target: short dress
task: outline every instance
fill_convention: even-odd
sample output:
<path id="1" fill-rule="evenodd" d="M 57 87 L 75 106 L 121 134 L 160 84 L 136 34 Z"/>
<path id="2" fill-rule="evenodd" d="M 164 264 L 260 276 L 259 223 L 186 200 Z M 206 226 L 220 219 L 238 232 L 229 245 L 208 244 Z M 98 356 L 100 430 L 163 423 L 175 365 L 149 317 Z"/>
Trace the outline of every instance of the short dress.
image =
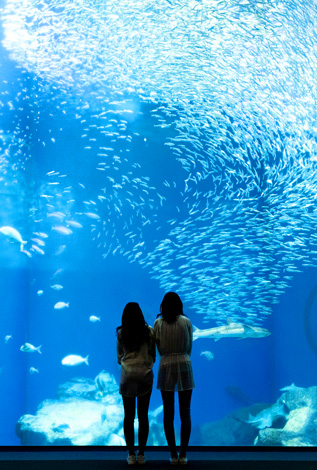
<path id="1" fill-rule="evenodd" d="M 185 315 L 178 315 L 174 323 L 168 323 L 161 317 L 156 320 L 154 326 L 155 341 L 159 352 L 161 356 L 158 374 L 157 389 L 165 391 L 181 391 L 193 389 L 195 387 L 190 356 L 192 348 L 193 334 L 192 326 L 190 321 Z"/>
<path id="2" fill-rule="evenodd" d="M 122 335 L 121 330 L 118 331 L 117 338 L 117 358 L 118 362 L 121 366 L 121 371 L 119 393 L 125 396 L 135 397 L 144 395 L 152 389 L 153 385 L 153 365 L 156 355 L 154 333 L 153 328 L 148 326 L 150 333 L 149 342 L 143 343 L 138 351 L 130 351 L 123 346 L 122 339 Z"/>

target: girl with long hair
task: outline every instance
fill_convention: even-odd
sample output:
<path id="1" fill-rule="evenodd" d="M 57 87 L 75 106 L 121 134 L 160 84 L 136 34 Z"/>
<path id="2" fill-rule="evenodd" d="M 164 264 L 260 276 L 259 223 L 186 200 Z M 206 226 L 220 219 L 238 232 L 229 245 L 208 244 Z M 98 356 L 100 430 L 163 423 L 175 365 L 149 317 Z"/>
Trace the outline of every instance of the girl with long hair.
<path id="1" fill-rule="evenodd" d="M 152 368 L 155 361 L 155 342 L 153 329 L 146 323 L 141 309 L 138 303 L 134 302 L 129 302 L 124 308 L 122 316 L 122 324 L 117 329 L 117 356 L 118 362 L 121 366 L 120 387 L 119 391 L 122 396 L 124 409 L 124 434 L 129 454 L 127 460 L 129 465 L 145 463 L 144 453 L 149 432 L 149 427 L 148 412 L 153 383 L 153 373 Z M 138 456 L 136 457 L 134 442 L 134 421 L 135 415 L 136 403 L 137 401 L 137 412 L 139 424 L 138 436 L 139 448 Z"/>
<path id="2" fill-rule="evenodd" d="M 190 408 L 192 391 L 195 386 L 193 378 L 192 365 L 190 357 L 192 348 L 193 334 L 192 326 L 190 320 L 184 315 L 182 302 L 177 293 L 169 292 L 164 297 L 160 307 L 160 313 L 154 325 L 154 331 L 157 348 L 161 356 L 158 374 L 157 388 L 161 390 L 164 412 L 164 429 L 171 456 L 170 461 L 173 466 L 179 464 L 184 465 L 188 462 L 186 454 L 191 431 L 191 421 Z M 174 422 L 174 392 L 178 391 L 179 405 L 179 409 L 181 421 L 181 439 L 180 452 L 178 457 L 175 439 Z"/>

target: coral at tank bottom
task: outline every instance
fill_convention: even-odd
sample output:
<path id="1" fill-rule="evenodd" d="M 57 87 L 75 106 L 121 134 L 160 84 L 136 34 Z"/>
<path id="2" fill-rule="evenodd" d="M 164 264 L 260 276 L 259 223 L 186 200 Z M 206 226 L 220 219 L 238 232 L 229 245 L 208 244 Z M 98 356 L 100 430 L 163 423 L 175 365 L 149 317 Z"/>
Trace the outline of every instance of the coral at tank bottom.
<path id="1" fill-rule="evenodd" d="M 264 446 L 309 447 L 317 445 L 316 427 L 317 423 L 317 386 L 307 388 L 290 387 L 273 405 L 265 404 L 255 404 L 249 407 L 240 409 L 217 422 L 203 424 L 192 437 L 190 445 L 217 446 Z"/>
<path id="2" fill-rule="evenodd" d="M 108 446 L 116 446 L 125 445 L 123 433 L 123 412 L 122 399 L 118 392 L 118 386 L 113 376 L 103 370 L 94 380 L 82 377 L 75 378 L 59 386 L 56 400 L 45 400 L 39 406 L 35 415 L 26 414 L 21 417 L 16 424 L 16 434 L 21 440 L 21 445 L 44 446 L 84 446 L 88 445 L 97 446 L 103 445 Z M 151 432 L 148 443 L 150 445 L 165 445 L 165 438 L 162 424 L 156 424 L 156 417 L 162 410 L 162 406 L 149 413 Z"/>
<path id="3" fill-rule="evenodd" d="M 316 431 L 317 421 L 317 386 L 306 388 L 300 388 L 288 391 L 281 396 L 277 402 L 278 405 L 285 403 L 289 410 L 287 421 L 283 428 L 268 428 L 260 430 L 259 434 L 255 440 L 255 445 L 260 446 L 300 446 L 311 447 L 317 445 L 317 435 Z"/>
<path id="4" fill-rule="evenodd" d="M 21 440 L 21 445 L 54 446 L 60 445 L 125 446 L 123 431 L 123 409 L 121 397 L 118 393 L 118 386 L 113 376 L 103 370 L 94 380 L 82 377 L 76 378 L 59 386 L 56 400 L 46 400 L 39 405 L 36 415 L 23 415 L 16 424 L 16 434 Z M 221 446 L 317 446 L 316 426 L 317 422 L 317 386 L 307 388 L 287 387 L 275 404 L 254 404 L 249 407 L 241 408 L 218 422 L 206 423 L 192 429 L 190 445 Z M 157 422 L 157 417 L 162 413 L 162 405 L 155 410 L 149 412 L 150 430 L 148 445 L 167 445 L 162 424 Z"/>

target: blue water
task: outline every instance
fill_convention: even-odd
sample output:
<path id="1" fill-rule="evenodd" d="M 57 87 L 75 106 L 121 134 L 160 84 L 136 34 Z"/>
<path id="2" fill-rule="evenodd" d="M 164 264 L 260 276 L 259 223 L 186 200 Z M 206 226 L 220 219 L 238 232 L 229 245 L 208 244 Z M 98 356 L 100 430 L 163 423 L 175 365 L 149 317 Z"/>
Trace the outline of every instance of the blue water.
<path id="1" fill-rule="evenodd" d="M 19 242 L 0 233 L 0 292 L 1 306 L 0 329 L 0 416 L 0 446 L 21 444 L 15 432 L 15 424 L 22 415 L 35 415 L 42 402 L 55 399 L 58 387 L 76 377 L 94 379 L 103 370 L 120 380 L 120 368 L 116 361 L 116 327 L 120 325 L 122 310 L 128 301 L 139 302 L 147 322 L 153 326 L 164 294 L 170 289 L 179 292 L 184 304 L 184 310 L 194 325 L 202 329 L 223 325 L 230 320 L 267 329 L 271 334 L 264 338 L 223 339 L 199 338 L 193 345 L 192 359 L 196 386 L 192 403 L 193 437 L 197 446 L 200 426 L 220 420 L 244 407 L 257 403 L 273 404 L 281 395 L 280 389 L 293 383 L 303 388 L 316 385 L 317 319 L 315 299 L 308 312 L 307 303 L 316 281 L 315 207 L 316 163 L 312 157 L 315 143 L 313 121 L 306 123 L 305 136 L 299 124 L 302 110 L 288 124 L 287 104 L 273 106 L 271 128 L 267 115 L 245 105 L 244 116 L 234 107 L 249 87 L 232 79 L 231 90 L 236 96 L 221 108 L 224 95 L 220 84 L 213 92 L 218 97 L 219 109 L 215 110 L 214 94 L 200 87 L 201 96 L 196 93 L 195 83 L 172 73 L 164 80 L 160 75 L 160 62 L 143 84 L 145 90 L 136 88 L 134 74 L 130 76 L 132 91 L 125 82 L 125 73 L 110 85 L 92 78 L 85 68 L 73 87 L 63 75 L 63 61 L 47 65 L 44 58 L 33 64 L 30 44 L 30 57 L 19 56 L 20 47 L 6 43 L 0 47 L 0 199 L 0 227 L 11 227 L 19 231 L 25 243 L 21 251 Z M 89 365 L 66 367 L 60 363 L 69 354 L 89 355 Z M 161 405 L 160 393 L 154 387 L 150 408 L 152 412 Z M 42 354 L 19 350 L 24 343 L 40 346 Z M 192 64 L 184 59 L 183 67 L 196 72 L 196 58 Z M 61 301 L 70 305 L 60 310 L 53 307 Z M 190 45 L 199 54 L 197 42 L 192 38 Z M 205 351 L 212 352 L 213 359 L 200 354 Z M 101 319 L 94 323 L 89 320 L 91 314 Z M 157 414 L 156 422 L 162 424 L 162 414 Z M 256 74 L 251 86 L 257 91 Z M 52 289 L 55 284 L 63 286 L 61 290 Z M 144 75 L 144 67 L 134 68 Z M 310 77 L 302 77 L 303 87 Z M 297 149 L 306 144 L 305 153 Z M 62 16 L 56 3 L 54 11 Z M 158 360 L 153 369 L 157 376 Z M 38 370 L 31 375 L 30 366 Z M 204 121 L 206 109 L 209 121 Z"/>
<path id="2" fill-rule="evenodd" d="M 19 445 L 19 440 L 14 433 L 15 422 L 25 413 L 35 414 L 37 407 L 43 400 L 56 398 L 56 391 L 58 386 L 74 377 L 81 376 L 94 379 L 101 370 L 108 370 L 119 381 L 120 371 L 116 361 L 115 327 L 119 325 L 122 306 L 131 299 L 139 300 L 148 323 L 153 325 L 162 293 L 155 282 L 151 281 L 137 265 L 127 266 L 112 259 L 105 270 L 88 271 L 84 269 L 69 271 L 69 275 L 65 276 L 64 289 L 68 289 L 68 296 L 71 306 L 66 313 L 53 311 L 45 305 L 54 303 L 58 296 L 53 291 L 48 298 L 29 295 L 25 281 L 28 271 L 3 271 L 1 332 L 11 332 L 13 339 L 5 345 L 1 344 L 1 376 L 2 390 L 1 413 L 2 417 L 1 434 L 1 445 Z M 228 393 L 227 388 L 232 387 L 241 391 L 254 402 L 273 403 L 280 395 L 279 388 L 292 383 L 305 387 L 313 385 L 316 359 L 306 340 L 303 324 L 303 312 L 310 289 L 314 284 L 313 273 L 307 273 L 304 287 L 300 281 L 282 298 L 277 313 L 267 322 L 273 335 L 267 338 L 243 340 L 223 339 L 216 343 L 210 339 L 202 339 L 194 342 L 192 357 L 196 387 L 193 395 L 192 410 L 193 426 L 219 420 L 235 410 L 246 405 L 240 397 Z M 61 367 L 61 358 L 72 351 L 84 355 L 89 354 L 89 368 L 84 363 L 75 370 Z M 19 350 L 19 346 L 24 343 L 26 337 L 36 345 L 43 343 L 42 356 L 35 353 L 29 356 Z M 159 391 L 154 390 L 150 405 L 154 409 L 161 404 Z M 200 356 L 200 351 L 211 350 L 215 358 L 210 362 Z M 102 316 L 102 322 L 93 324 L 87 320 L 90 313 Z M 31 274 L 39 279 L 45 279 L 47 273 L 39 271 Z M 41 373 L 31 375 L 27 372 L 30 366 L 37 367 Z M 194 323 L 198 319 L 192 312 L 190 317 Z M 156 377 L 157 363 L 153 369 Z M 313 318 L 312 330 L 316 331 Z"/>

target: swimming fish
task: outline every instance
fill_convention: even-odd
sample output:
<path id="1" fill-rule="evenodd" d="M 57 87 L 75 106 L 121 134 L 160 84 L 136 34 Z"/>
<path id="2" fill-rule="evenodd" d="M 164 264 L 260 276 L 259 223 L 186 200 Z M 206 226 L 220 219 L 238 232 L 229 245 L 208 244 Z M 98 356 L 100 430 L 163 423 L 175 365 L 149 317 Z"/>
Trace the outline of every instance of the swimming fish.
<path id="1" fill-rule="evenodd" d="M 38 347 L 36 347 L 29 343 L 26 343 L 20 347 L 20 350 L 24 352 L 30 352 L 32 353 L 36 351 L 40 354 L 42 354 L 41 350 L 39 349 L 43 346 L 41 345 Z"/>
<path id="2" fill-rule="evenodd" d="M 85 224 L 95 224 L 90 232 L 103 258 L 120 255 L 133 264 L 136 260 L 165 291 L 171 285 L 206 323 L 214 321 L 221 325 L 229 314 L 235 322 L 255 327 L 266 318 L 299 271 L 317 264 L 316 241 L 316 126 L 315 119 L 316 87 L 311 85 L 311 72 L 303 64 L 317 63 L 317 52 L 311 45 L 314 38 L 311 26 L 316 19 L 314 3 L 295 0 L 267 9 L 268 2 L 201 2 L 197 0 L 186 2 L 158 1 L 153 9 L 150 2 L 94 1 L 80 9 L 81 2 L 66 1 L 56 15 L 40 2 L 28 0 L 7 0 L 1 12 L 1 25 L 4 29 L 2 43 L 12 60 L 29 75 L 48 84 L 48 94 L 43 89 L 31 98 L 28 93 L 29 83 L 21 78 L 21 89 L 16 96 L 2 83 L 4 105 L 17 114 L 31 100 L 32 109 L 39 112 L 52 90 L 69 88 L 76 103 L 75 123 L 64 103 L 65 96 L 54 95 L 51 113 L 61 119 L 67 113 L 67 126 L 74 125 L 84 140 L 82 148 L 89 146 L 98 158 L 85 159 L 78 151 L 76 165 L 92 176 L 79 183 L 74 172 L 65 188 L 59 171 L 50 171 L 33 183 L 43 205 L 43 215 L 34 210 L 31 215 L 36 223 L 56 223 L 57 227 L 84 215 Z M 13 167 L 15 155 L 24 155 L 25 143 L 18 133 L 19 141 L 3 152 L 4 166 Z M 157 158 L 142 151 L 155 136 L 166 150 Z M 83 206 L 83 197 L 97 199 L 99 204 L 90 214 Z M 138 162 L 131 163 L 127 153 L 141 144 Z M 171 161 L 171 169 L 163 178 L 157 168 Z M 70 38 L 56 47 L 55 34 Z M 44 136 L 34 128 L 34 139 L 38 138 L 45 145 Z M 140 119 L 145 101 L 148 105 L 145 119 Z M 59 231 L 55 226 L 50 233 L 50 239 Z M 96 169 L 105 167 L 102 179 Z M 274 74 L 265 73 L 269 63 Z M 47 144 L 56 138 L 48 133 Z M 126 56 L 129 50 L 128 64 L 121 58 Z M 104 94 L 104 89 L 111 89 L 109 96 Z M 46 211 L 56 217 L 44 217 Z M 1 133 L 3 142 L 10 140 Z M 20 167 L 26 166 L 21 157 Z"/>
<path id="3" fill-rule="evenodd" d="M 56 250 L 55 255 L 58 256 L 63 253 L 66 248 L 66 245 L 62 245 Z"/>
<path id="4" fill-rule="evenodd" d="M 64 269 L 63 268 L 59 268 L 56 272 L 55 271 L 51 278 L 52 281 L 55 277 L 56 277 L 60 275 L 64 272 Z"/>
<path id="5" fill-rule="evenodd" d="M 103 370 L 96 376 L 95 381 L 96 387 L 98 390 L 96 397 L 100 398 L 109 395 L 117 390 L 117 385 L 116 380 L 115 380 L 113 375 L 109 373 L 104 370 Z"/>
<path id="6" fill-rule="evenodd" d="M 96 219 L 96 220 L 100 219 L 100 216 L 98 214 L 89 212 L 86 212 L 85 215 L 90 218 L 92 219 Z"/>
<path id="7" fill-rule="evenodd" d="M 63 286 L 59 284 L 56 284 L 49 286 L 53 289 L 58 291 L 63 289 Z"/>
<path id="8" fill-rule="evenodd" d="M 31 367 L 30 366 L 29 371 L 31 374 L 38 373 L 39 373 L 39 370 L 33 367 Z"/>
<path id="9" fill-rule="evenodd" d="M 54 306 L 54 309 L 58 309 L 59 310 L 69 307 L 69 304 L 71 303 L 67 302 L 68 303 L 61 301 L 57 302 Z"/>
<path id="10" fill-rule="evenodd" d="M 88 361 L 89 355 L 88 355 L 84 358 L 79 355 L 68 355 L 61 360 L 62 364 L 66 366 L 76 366 L 84 363 L 88 365 L 89 365 Z"/>
<path id="11" fill-rule="evenodd" d="M 76 221 L 72 220 L 66 220 L 65 222 L 69 225 L 74 228 L 83 228 L 83 225 Z"/>
<path id="12" fill-rule="evenodd" d="M 94 322 L 93 323 L 100 321 L 99 322 L 101 321 L 100 317 L 99 317 L 92 315 L 89 317 L 90 322 Z"/>
<path id="13" fill-rule="evenodd" d="M 62 226 L 53 226 L 52 229 L 53 230 L 63 235 L 70 235 L 74 232 L 72 230 L 66 227 Z"/>
<path id="14" fill-rule="evenodd" d="M 24 246 L 27 242 L 23 240 L 21 235 L 17 230 L 12 227 L 8 226 L 2 226 L 0 229 L 0 233 L 1 233 L 10 239 L 19 243 L 20 243 L 20 251 L 23 252 L 24 250 Z"/>
<path id="15" fill-rule="evenodd" d="M 46 254 L 45 253 L 44 250 L 43 250 L 36 245 L 32 244 L 31 250 L 36 252 L 42 255 Z"/>
<path id="16" fill-rule="evenodd" d="M 203 351 L 200 353 L 201 354 L 199 355 L 204 357 L 209 361 L 215 358 L 214 357 L 214 356 L 212 352 L 210 351 Z"/>

